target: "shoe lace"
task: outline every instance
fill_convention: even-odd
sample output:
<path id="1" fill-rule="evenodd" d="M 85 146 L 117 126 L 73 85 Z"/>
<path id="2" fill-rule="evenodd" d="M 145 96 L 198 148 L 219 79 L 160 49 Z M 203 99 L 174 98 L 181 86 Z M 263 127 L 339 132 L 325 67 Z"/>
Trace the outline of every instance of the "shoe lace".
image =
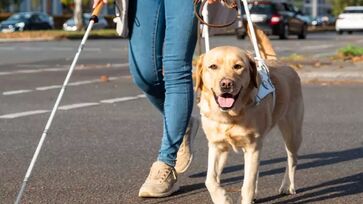
<path id="1" fill-rule="evenodd" d="M 158 171 L 158 175 L 160 179 L 159 180 L 160 183 L 164 182 L 169 176 L 171 173 L 174 179 L 176 179 L 176 175 L 175 172 L 170 169 L 163 169 Z"/>

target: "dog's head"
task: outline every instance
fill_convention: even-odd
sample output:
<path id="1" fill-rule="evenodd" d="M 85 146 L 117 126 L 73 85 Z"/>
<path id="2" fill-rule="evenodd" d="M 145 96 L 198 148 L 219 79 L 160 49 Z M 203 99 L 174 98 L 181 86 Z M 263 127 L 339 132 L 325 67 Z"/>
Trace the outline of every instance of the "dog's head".
<path id="1" fill-rule="evenodd" d="M 249 54 L 239 48 L 227 46 L 215 48 L 200 57 L 197 63 L 196 78 L 196 91 L 208 92 L 214 99 L 220 110 L 225 112 L 234 109 L 238 112 L 244 102 L 242 99 L 247 92 L 252 89 L 258 87 L 256 64 Z"/>

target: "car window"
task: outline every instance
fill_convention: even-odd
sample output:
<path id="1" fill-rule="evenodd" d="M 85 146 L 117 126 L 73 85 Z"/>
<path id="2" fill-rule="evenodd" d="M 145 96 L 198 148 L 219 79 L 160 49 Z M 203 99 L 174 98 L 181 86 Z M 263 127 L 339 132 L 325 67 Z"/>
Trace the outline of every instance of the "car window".
<path id="1" fill-rule="evenodd" d="M 285 4 L 283 4 L 286 10 L 287 11 L 291 12 L 295 12 L 295 10 L 293 6 L 289 4 L 283 3 Z"/>
<path id="2" fill-rule="evenodd" d="M 363 14 L 363 9 L 361 10 L 355 9 L 357 10 L 344 10 L 343 14 L 344 13 L 359 13 Z"/>
<path id="3" fill-rule="evenodd" d="M 9 20 L 25 20 L 31 17 L 30 16 L 29 14 L 19 13 L 21 14 L 15 14 L 9 17 Z"/>
<path id="4" fill-rule="evenodd" d="M 258 14 L 271 14 L 273 13 L 273 9 L 271 4 L 255 4 L 251 6 L 250 11 L 251 13 Z"/>
<path id="5" fill-rule="evenodd" d="M 37 23 L 41 22 L 41 21 L 38 15 L 37 14 L 33 14 L 31 17 L 31 21 Z"/>
<path id="6" fill-rule="evenodd" d="M 281 12 L 287 11 L 286 10 L 286 8 L 281 4 L 278 3 L 275 5 L 277 10 Z"/>
<path id="7" fill-rule="evenodd" d="M 39 17 L 42 22 L 48 22 L 49 21 L 49 17 L 48 16 L 44 14 L 40 14 Z"/>

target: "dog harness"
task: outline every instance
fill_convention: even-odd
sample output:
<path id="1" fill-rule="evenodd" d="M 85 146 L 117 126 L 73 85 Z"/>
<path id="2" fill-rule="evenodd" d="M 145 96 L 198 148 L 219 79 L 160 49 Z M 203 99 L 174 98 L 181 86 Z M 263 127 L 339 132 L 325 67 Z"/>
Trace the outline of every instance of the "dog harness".
<path id="1" fill-rule="evenodd" d="M 268 68 L 264 60 L 261 56 L 257 41 L 256 35 L 252 21 L 248 5 L 247 0 L 242 0 L 244 6 L 247 19 L 249 28 L 251 35 L 251 39 L 254 49 L 256 56 L 257 66 L 257 70 L 261 78 L 261 82 L 256 98 L 256 105 L 258 105 L 267 95 L 272 94 L 273 98 L 273 109 L 275 105 L 275 100 L 276 96 L 275 92 L 275 88 L 272 83 L 270 77 Z M 240 1 L 237 1 L 239 6 L 240 11 L 242 9 L 240 3 Z"/>
<path id="2" fill-rule="evenodd" d="M 261 82 L 258 88 L 258 92 L 256 96 L 256 105 L 258 105 L 264 98 L 270 94 L 272 94 L 273 100 L 273 109 L 275 105 L 275 97 L 276 99 L 275 89 L 274 85 L 273 85 L 270 77 L 268 68 L 263 59 L 257 59 L 256 57 L 257 64 L 258 62 L 257 70 L 261 79 Z"/>
<path id="3" fill-rule="evenodd" d="M 260 104 L 263 99 L 270 94 L 272 94 L 273 100 L 273 109 L 275 105 L 275 88 L 271 81 L 268 68 L 264 60 L 261 56 L 258 45 L 255 31 L 253 25 L 248 5 L 247 0 L 242 0 L 247 19 L 250 32 L 251 32 L 251 41 L 253 45 L 256 57 L 254 58 L 257 62 L 257 70 L 259 77 L 260 75 L 261 82 L 258 88 L 258 92 L 255 99 L 256 105 Z M 209 31 L 208 26 L 213 27 L 219 28 L 234 23 L 237 18 L 233 21 L 225 24 L 220 25 L 210 24 L 208 21 L 208 10 L 207 8 L 208 4 L 206 4 L 207 0 L 194 0 L 194 5 L 195 13 L 198 18 L 203 25 L 204 23 L 203 30 L 203 35 L 205 39 L 205 43 L 206 51 L 209 51 L 210 47 L 209 36 Z M 241 1 L 237 0 L 222 0 L 221 2 L 227 7 L 233 10 L 237 10 L 238 15 L 242 16 L 242 8 Z M 203 17 L 199 16 L 201 12 Z"/>

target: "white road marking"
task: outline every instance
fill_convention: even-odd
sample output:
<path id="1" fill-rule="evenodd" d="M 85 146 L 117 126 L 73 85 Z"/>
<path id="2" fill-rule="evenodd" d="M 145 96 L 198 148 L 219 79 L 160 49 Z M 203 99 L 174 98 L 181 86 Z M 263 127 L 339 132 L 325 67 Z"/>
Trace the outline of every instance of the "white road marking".
<path id="1" fill-rule="evenodd" d="M 137 96 L 137 97 L 142 98 L 146 98 L 146 95 L 142 94 L 138 95 Z"/>
<path id="2" fill-rule="evenodd" d="M 61 71 L 65 71 L 69 69 L 67 68 L 45 68 L 41 70 L 44 72 L 52 72 Z"/>
<path id="3" fill-rule="evenodd" d="M 65 110 L 63 111 L 74 109 L 87 107 L 94 106 L 102 104 L 110 104 L 120 102 L 124 102 L 139 99 L 147 97 L 141 93 L 140 95 L 123 97 L 111 99 L 102 100 L 99 102 L 80 103 L 67 105 L 62 106 L 58 107 L 58 110 Z M 33 115 L 41 114 L 46 113 L 51 111 L 49 110 L 35 110 L 31 111 L 27 111 L 23 112 L 13 113 L 2 115 L 0 115 L 0 119 L 11 119 L 28 116 Z"/>
<path id="4" fill-rule="evenodd" d="M 135 96 L 133 97 L 127 97 L 117 98 L 102 100 L 99 102 L 104 103 L 108 103 L 110 104 L 120 102 L 128 101 L 137 99 L 140 97 Z"/>
<path id="5" fill-rule="evenodd" d="M 61 88 L 61 85 L 52 85 L 48 86 L 34 88 L 37 89 L 35 90 L 42 91 L 54 89 L 58 89 Z"/>
<path id="6" fill-rule="evenodd" d="M 46 72 L 66 71 L 70 70 L 69 69 L 68 65 L 67 67 L 55 68 L 33 69 L 19 70 L 14 71 L 10 71 L 0 72 L 0 76 L 8 75 L 23 74 L 39 73 Z M 120 64 L 109 64 L 105 65 L 89 66 L 80 65 L 76 67 L 76 70 L 86 70 L 95 69 L 114 68 L 121 68 L 128 67 L 129 64 L 127 63 L 124 63 Z"/>
<path id="7" fill-rule="evenodd" d="M 69 110 L 73 109 L 86 107 L 91 106 L 99 105 L 99 103 L 77 103 L 79 104 L 74 104 L 61 106 L 57 109 L 62 110 Z"/>
<path id="8" fill-rule="evenodd" d="M 18 70 L 13 72 L 16 73 L 22 73 L 22 74 L 37 73 L 42 72 L 42 69 L 37 69 L 39 70 L 36 69 L 32 69 L 34 70 Z"/>
<path id="9" fill-rule="evenodd" d="M 48 110 L 33 110 L 35 111 L 30 111 L 15 113 L 3 115 L 0 116 L 0 119 L 11 119 L 27 116 L 39 114 L 45 113 L 50 111 Z"/>
<path id="10" fill-rule="evenodd" d="M 115 98 L 111 99 L 101 100 L 100 103 L 106 103 L 110 104 L 114 103 L 127 101 L 134 100 L 141 98 L 145 98 L 146 96 L 143 94 L 139 94 L 141 95 L 126 97 Z"/>
<path id="11" fill-rule="evenodd" d="M 61 85 L 50 85 L 48 86 L 37 87 L 33 90 L 29 89 L 20 90 L 16 90 L 6 91 L 1 94 L 3 95 L 13 95 L 27 93 L 37 91 L 43 91 L 55 89 L 59 89 L 63 86 Z M 89 84 L 102 82 L 103 81 L 99 79 L 95 79 L 93 80 L 89 80 L 72 82 L 68 83 L 68 86 L 76 86 Z M 112 81 L 128 77 L 129 76 L 123 76 L 119 77 L 109 77 L 108 81 Z"/>
<path id="12" fill-rule="evenodd" d="M 34 90 L 15 90 L 11 91 L 7 91 L 2 93 L 2 95 L 12 95 L 24 93 L 32 92 Z"/>
<path id="13" fill-rule="evenodd" d="M 11 72 L 0 72 L 0 76 L 3 75 L 9 75 L 13 73 Z"/>

